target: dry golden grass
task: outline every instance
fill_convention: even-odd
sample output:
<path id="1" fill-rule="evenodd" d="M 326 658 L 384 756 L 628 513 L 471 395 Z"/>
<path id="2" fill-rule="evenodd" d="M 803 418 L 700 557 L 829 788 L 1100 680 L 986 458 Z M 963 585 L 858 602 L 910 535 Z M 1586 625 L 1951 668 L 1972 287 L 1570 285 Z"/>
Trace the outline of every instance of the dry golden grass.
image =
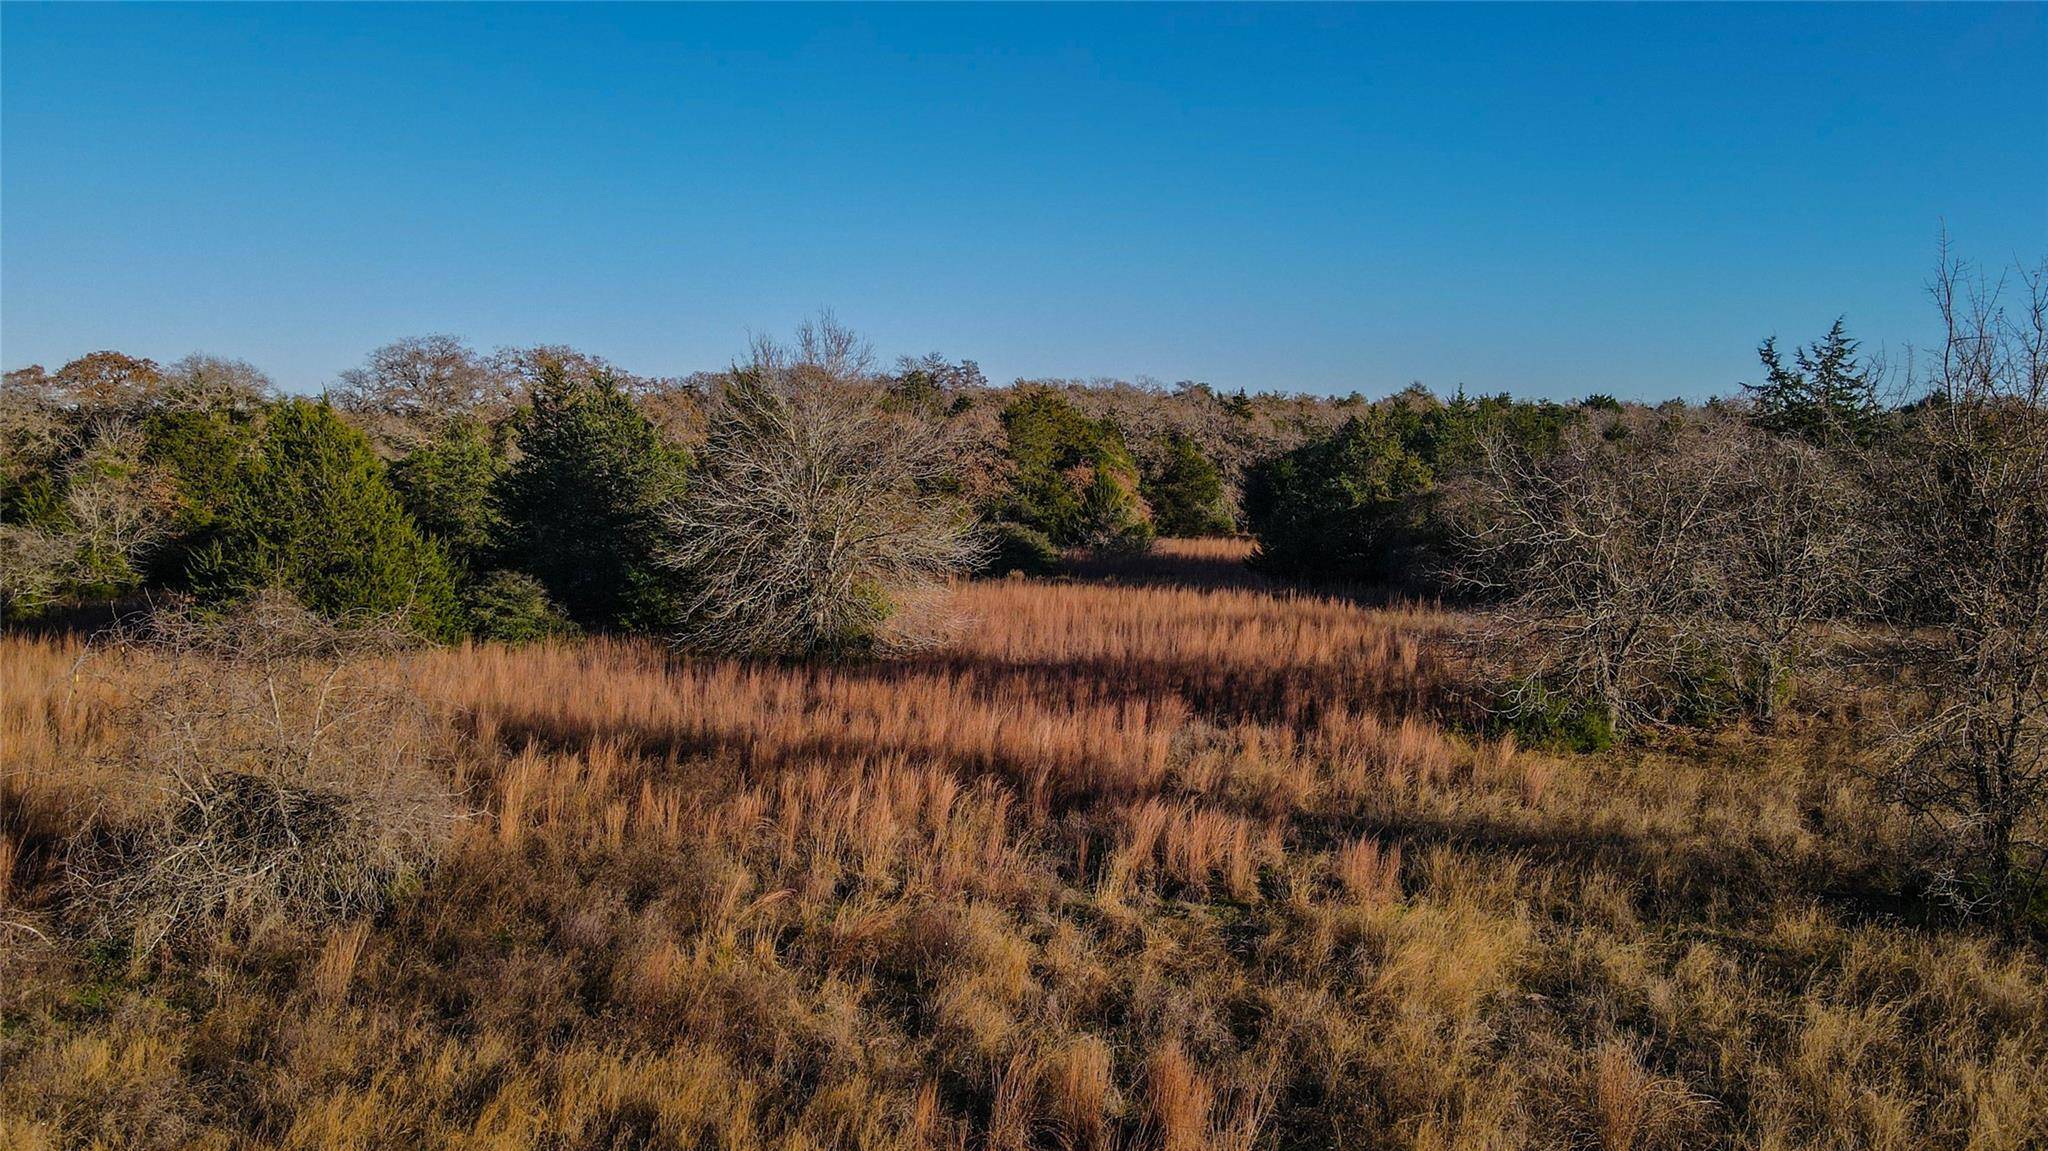
<path id="1" fill-rule="evenodd" d="M 357 659 L 348 674 L 407 688 L 442 718 L 431 761 L 469 810 L 436 871 L 372 918 L 294 933 L 220 931 L 138 957 L 64 933 L 59 845 L 105 796 L 135 785 L 136 696 L 221 669 L 141 650 L 94 656 L 59 641 L 0 640 L 0 855 L 14 859 L 0 933 L 0 1147 L 753 1148 L 2029 1148 L 2048 1140 L 2048 972 L 2038 955 L 1892 915 L 1904 831 L 1836 760 L 1827 731 L 1769 745 L 1739 736 L 1627 757 L 1567 758 L 1447 731 L 1431 719 L 1452 674 L 1435 656 L 1451 618 L 1224 584 L 1233 544 L 1172 545 L 1155 566 L 1063 582 L 997 581 L 963 589 L 967 621 L 952 646 L 904 664 L 822 667 L 694 661 L 636 642 L 439 650 Z"/>

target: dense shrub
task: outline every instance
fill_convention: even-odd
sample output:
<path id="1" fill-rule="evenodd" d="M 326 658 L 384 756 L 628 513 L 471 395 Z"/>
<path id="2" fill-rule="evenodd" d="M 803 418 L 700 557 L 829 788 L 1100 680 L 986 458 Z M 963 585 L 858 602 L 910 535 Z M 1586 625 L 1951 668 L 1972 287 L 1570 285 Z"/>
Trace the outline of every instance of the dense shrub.
<path id="1" fill-rule="evenodd" d="M 521 455 L 496 485 L 505 520 L 506 561 L 534 576 L 581 627 L 605 630 L 653 630 L 672 624 L 677 604 L 657 560 L 661 537 L 660 511 L 683 492 L 688 459 L 662 437 L 613 377 L 601 372 L 573 377 L 559 362 L 544 365 L 529 405 L 514 420 Z"/>
<path id="2" fill-rule="evenodd" d="M 576 627 L 548 598 L 545 587 L 534 577 L 521 572 L 495 571 L 472 579 L 463 586 L 462 595 L 465 618 L 469 632 L 479 639 L 518 644 L 532 642 L 552 636 L 574 634 Z"/>
<path id="3" fill-rule="evenodd" d="M 458 618 L 448 562 L 438 546 L 423 536 L 401 506 L 366 438 L 323 403 L 295 399 L 275 407 L 237 471 L 211 543 L 193 558 L 191 585 L 208 599 L 230 598 L 273 585 L 286 589 L 316 612 L 331 616 L 403 612 L 421 634 L 446 638 L 457 630 Z"/>
<path id="4" fill-rule="evenodd" d="M 1181 537 L 1229 535 L 1235 527 L 1226 498 L 1220 472 L 1192 437 L 1178 431 L 1166 435 L 1158 461 L 1145 469 L 1140 491 L 1151 508 L 1156 529 L 1163 535 Z"/>
<path id="5" fill-rule="evenodd" d="M 1036 389 L 1014 399 L 1003 411 L 1001 418 L 1014 475 L 1000 507 L 1000 517 L 1043 532 L 1056 546 L 1142 547 L 1155 534 L 1149 512 L 1139 497 L 1138 469 L 1116 426 L 1106 420 L 1090 420 L 1058 393 Z"/>
<path id="6" fill-rule="evenodd" d="M 1590 753 L 1606 750 L 1614 744 L 1617 733 L 1605 709 L 1555 689 L 1538 678 L 1519 678 L 1508 683 L 1498 693 L 1492 720 L 1494 726 L 1513 733 L 1521 744 L 1531 747 Z"/>
<path id="7" fill-rule="evenodd" d="M 359 657 L 394 654 L 408 645 L 398 617 L 322 618 L 276 589 L 265 589 L 223 611 L 161 610 L 134 633 L 119 635 L 79 669 L 89 679 L 139 662 L 166 667 L 110 709 L 109 721 L 124 737 L 106 749 L 108 771 L 95 797 L 94 814 L 63 843 L 66 919 L 89 935 L 132 946 L 133 961 L 146 965 L 158 943 L 269 929 L 296 932 L 383 909 L 401 886 L 429 871 L 459 816 L 449 789 L 427 766 L 446 732 L 445 718 L 405 685 L 365 675 Z"/>
<path id="8" fill-rule="evenodd" d="M 1062 553 L 1043 532 L 1025 525 L 1006 521 L 998 521 L 989 528 L 990 548 L 979 570 L 984 574 L 1001 576 L 1016 572 L 1028 574 L 1047 574 L 1059 569 Z"/>
<path id="9" fill-rule="evenodd" d="M 11 482 L 0 484 L 0 616 L 12 619 L 29 618 L 56 603 L 112 598 L 133 591 L 143 583 L 151 559 L 172 536 L 177 489 L 169 475 L 146 458 L 144 437 L 133 422 L 105 413 L 60 427 L 59 437 L 33 467 L 12 472 Z"/>
<path id="10" fill-rule="evenodd" d="M 1374 407 L 1352 418 L 1335 432 L 1254 467 L 1248 477 L 1245 498 L 1246 521 L 1260 542 L 1255 564 L 1263 570 L 1289 578 L 1384 583 L 1399 574 L 1397 559 L 1418 519 L 1413 498 L 1427 489 L 1433 476 L 1429 465 L 1405 444 L 1388 412 Z"/>
<path id="11" fill-rule="evenodd" d="M 1442 596 L 1461 590 L 1445 578 L 1457 560 L 1458 533 L 1439 500 L 1440 489 L 1479 469 L 1487 444 L 1500 444 L 1539 459 L 1556 451 L 1564 431 L 1584 417 L 1584 410 L 1544 401 L 1517 401 L 1505 394 L 1442 400 L 1417 384 L 1376 404 L 1342 403 L 1352 413 L 1342 425 L 1289 451 L 1256 462 L 1246 473 L 1243 500 L 1245 526 L 1261 540 L 1256 565 L 1274 575 L 1306 581 L 1397 585 L 1408 590 Z"/>
<path id="12" fill-rule="evenodd" d="M 488 429 L 478 421 L 466 420 L 455 423 L 445 434 L 402 457 L 391 466 L 391 480 L 409 515 L 448 550 L 452 560 L 462 569 L 472 569 L 491 553 L 503 526 L 493 487 L 504 467 Z"/>
<path id="13" fill-rule="evenodd" d="M 149 558 L 171 537 L 177 490 L 169 475 L 146 459 L 144 436 L 132 423 L 108 421 L 94 427 L 82 450 L 68 460 L 61 474 L 64 496 L 59 523 L 75 547 L 66 575 L 70 594 L 83 599 L 109 599 L 141 586 Z"/>
<path id="14" fill-rule="evenodd" d="M 1917 817 L 1931 847 L 1925 860 L 1934 888 L 1965 910 L 1989 912 L 2017 933 L 2048 887 L 2048 260 L 1986 279 L 1980 270 L 1945 259 L 1931 288 L 1943 322 L 1940 354 L 1927 357 L 1928 398 L 1907 415 L 1898 438 L 1883 446 L 1872 484 L 1885 513 L 1878 556 L 1901 590 L 1893 610 L 1909 624 L 1892 656 L 1912 669 L 1910 688 L 1895 698 L 1882 759 L 1886 791 Z"/>

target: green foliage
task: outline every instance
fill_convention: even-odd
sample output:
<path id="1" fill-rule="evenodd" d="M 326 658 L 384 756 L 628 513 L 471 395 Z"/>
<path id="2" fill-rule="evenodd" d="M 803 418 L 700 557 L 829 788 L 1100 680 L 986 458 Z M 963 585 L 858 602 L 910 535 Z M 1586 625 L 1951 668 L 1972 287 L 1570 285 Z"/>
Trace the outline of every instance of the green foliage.
<path id="1" fill-rule="evenodd" d="M 1585 409 L 1552 403 L 1515 401 L 1505 394 L 1470 398 L 1462 393 L 1445 403 L 1418 385 L 1377 404 L 1363 405 L 1340 427 L 1289 452 L 1257 462 L 1246 473 L 1243 500 L 1246 526 L 1261 540 L 1257 565 L 1274 574 L 1299 580 L 1422 585 L 1423 590 L 1443 591 L 1428 584 L 1447 563 L 1455 538 L 1435 499 L 1437 485 L 1475 466 L 1485 440 L 1497 440 L 1534 458 L 1555 452 L 1565 429 L 1584 416 Z"/>
<path id="2" fill-rule="evenodd" d="M 544 366 L 528 407 L 515 418 L 522 457 L 504 472 L 497 486 L 507 537 L 506 560 L 539 579 L 549 594 L 583 628 L 647 632 L 670 624 L 678 603 L 657 561 L 661 508 L 682 493 L 689 462 L 685 454 L 668 444 L 612 376 L 599 372 L 574 379 L 559 363 Z"/>
<path id="3" fill-rule="evenodd" d="M 524 573 L 500 570 L 488 573 L 466 584 L 463 595 L 465 613 L 471 634 L 480 639 L 517 644 L 533 642 L 552 636 L 575 634 L 576 626 L 548 599 L 545 587 L 535 578 Z"/>
<path id="4" fill-rule="evenodd" d="M 1858 363 L 1859 342 L 1847 336 L 1844 321 L 1839 317 L 1821 342 L 1794 349 L 1794 367 L 1785 366 L 1774 337 L 1765 339 L 1757 351 L 1766 374 L 1763 384 L 1742 384 L 1754 402 L 1757 424 L 1777 434 L 1795 436 L 1824 447 L 1867 439 L 1879 425 L 1882 410 L 1876 396 L 1877 373 Z"/>
<path id="5" fill-rule="evenodd" d="M 1256 465 L 1248 474 L 1244 502 L 1248 523 L 1261 544 L 1255 562 L 1263 569 L 1293 579 L 1383 582 L 1396 575 L 1397 551 L 1405 544 L 1416 521 L 1414 498 L 1428 489 L 1434 475 L 1427 462 L 1404 442 L 1400 427 L 1403 417 L 1384 408 L 1371 408 L 1348 420 L 1333 433 Z"/>
<path id="6" fill-rule="evenodd" d="M 1666 698 L 1662 703 L 1663 717 L 1675 725 L 1698 728 L 1713 728 L 1742 712 L 1746 692 L 1756 690 L 1754 676 L 1745 676 L 1724 656 L 1697 643 L 1685 643 L 1675 652 L 1664 679 L 1668 685 Z M 1773 685 L 1769 690 L 1779 690 L 1779 685 Z"/>
<path id="7" fill-rule="evenodd" d="M 323 403 L 294 399 L 274 408 L 236 472 L 217 518 L 214 539 L 192 559 L 192 587 L 206 598 L 225 599 L 274 585 L 289 591 L 309 608 L 324 615 L 405 612 L 415 630 L 432 638 L 449 638 L 457 629 L 457 609 L 447 561 L 438 547 L 422 536 L 404 511 L 367 439 Z"/>
<path id="8" fill-rule="evenodd" d="M 1022 524 L 998 520 L 990 530 L 990 552 L 980 571 L 988 575 L 1006 575 L 1014 571 L 1033 575 L 1048 574 L 1057 570 L 1061 561 L 1061 552 L 1044 533 Z"/>
<path id="9" fill-rule="evenodd" d="M 58 476 L 53 467 L 31 472 L 0 490 L 0 522 L 22 524 L 50 531 L 67 530 L 70 525 Z"/>
<path id="10" fill-rule="evenodd" d="M 487 428 L 475 420 L 459 420 L 444 435 L 398 460 L 391 467 L 391 482 L 414 520 L 446 548 L 456 564 L 466 570 L 475 568 L 492 550 L 503 526 L 493 489 L 504 467 Z"/>
<path id="11" fill-rule="evenodd" d="M 259 423 L 255 413 L 215 407 L 167 409 L 153 413 L 145 423 L 145 458 L 170 476 L 176 488 L 175 539 L 159 557 L 154 574 L 158 579 L 175 583 L 188 574 L 195 556 L 209 544 L 221 515 L 236 488 L 243 458 L 258 435 Z"/>
<path id="12" fill-rule="evenodd" d="M 1424 459 L 1438 477 L 1448 477 L 1475 462 L 1482 440 L 1492 437 L 1533 458 L 1556 452 L 1564 430 L 1590 410 L 1607 409 L 1602 397 L 1591 397 L 1577 409 L 1547 401 L 1516 401 L 1505 393 L 1473 398 L 1461 393 L 1448 402 L 1419 409 L 1410 408 L 1400 425 L 1406 443 Z"/>
<path id="13" fill-rule="evenodd" d="M 1220 470 L 1201 451 L 1199 445 L 1185 433 L 1173 432 L 1166 437 L 1164 457 L 1146 472 L 1141 490 L 1152 510 L 1155 526 L 1164 535 L 1182 537 L 1229 535 L 1235 529 L 1225 498 Z"/>
<path id="14" fill-rule="evenodd" d="M 151 414 L 145 425 L 147 443 L 145 455 L 150 462 L 164 468 L 179 486 L 181 523 L 191 530 L 202 528 L 211 523 L 234 489 L 241 458 L 258 434 L 258 425 L 251 415 L 218 408 L 165 410 Z"/>
<path id="15" fill-rule="evenodd" d="M 1154 527 L 1138 495 L 1138 469 L 1114 423 L 1089 419 L 1058 393 L 1035 389 L 1010 402 L 1001 416 L 1015 473 L 1011 486 L 999 509 L 999 517 L 1041 531 L 1055 546 L 1142 546 L 1152 538 Z"/>
<path id="16" fill-rule="evenodd" d="M 1617 734 L 1612 717 L 1601 706 L 1549 688 L 1539 680 L 1523 679 L 1513 682 L 1503 694 L 1503 705 L 1496 710 L 1493 726 L 1513 732 L 1521 743 L 1529 747 L 1584 753 L 1604 751 L 1616 744 Z"/>

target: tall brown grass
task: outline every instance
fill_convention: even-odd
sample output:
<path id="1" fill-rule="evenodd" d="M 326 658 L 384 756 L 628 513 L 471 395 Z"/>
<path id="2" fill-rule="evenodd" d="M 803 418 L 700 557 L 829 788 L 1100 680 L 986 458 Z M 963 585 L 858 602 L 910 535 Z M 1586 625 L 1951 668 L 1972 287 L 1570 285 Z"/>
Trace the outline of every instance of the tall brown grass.
<path id="1" fill-rule="evenodd" d="M 437 869 L 368 917 L 291 934 L 198 933 L 139 957 L 67 932 L 61 844 L 141 770 L 134 700 L 182 677 L 227 674 L 200 653 L 82 652 L 53 639 L 0 641 L 0 838 L 17 857 L 0 942 L 0 1144 L 25 1146 L 1026 1148 L 1483 1147 L 2028 1148 L 2048 1140 L 2048 972 L 2039 955 L 1913 917 L 1896 880 L 1907 833 L 1844 764 L 1824 729 L 1772 743 L 1739 736 L 1624 756 L 1564 757 L 1445 729 L 1438 718 L 1459 673 L 1438 655 L 1456 618 L 1176 576 L 1175 565 L 1224 552 L 1168 545 L 1159 572 L 964 587 L 965 626 L 949 647 L 904 663 L 825 666 L 687 660 L 652 645 L 602 640 L 524 648 L 475 647 L 354 657 L 345 673 L 405 689 L 442 728 L 429 761 L 467 809 Z"/>

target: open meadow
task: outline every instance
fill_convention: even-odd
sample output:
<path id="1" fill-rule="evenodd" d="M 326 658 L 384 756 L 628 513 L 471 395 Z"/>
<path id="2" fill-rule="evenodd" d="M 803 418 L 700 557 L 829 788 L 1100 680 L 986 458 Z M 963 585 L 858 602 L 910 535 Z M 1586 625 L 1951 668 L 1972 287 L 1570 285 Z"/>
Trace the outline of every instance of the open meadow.
<path id="1" fill-rule="evenodd" d="M 1589 755 L 1526 750 L 1462 721 L 1460 616 L 1270 589 L 1242 572 L 1243 543 L 1166 541 L 1146 561 L 1058 580 L 1010 578 L 961 585 L 959 623 L 939 645 L 898 661 L 815 664 L 697 659 L 640 639 L 349 650 L 266 639 L 236 648 L 9 636 L 0 647 L 0 1146 L 11 1148 L 1374 1148 L 2030 1148 L 2048 1142 L 2048 973 L 2035 951 L 1932 921 L 1895 893 L 1911 830 L 1855 773 L 1854 715 L 1816 714 L 1764 738 L 1740 728 Z M 265 894 L 304 877 L 242 875 L 211 891 L 202 861 L 122 874 L 150 811 L 183 804 L 184 850 L 204 855 L 207 836 L 257 835 L 290 802 L 279 828 L 327 827 L 380 890 L 365 894 L 323 872 L 317 919 L 266 914 Z M 176 908 L 218 898 L 224 912 L 188 929 Z"/>
<path id="2" fill-rule="evenodd" d="M 2048 85 L 2048 4 L 682 4 L 0 3 L 0 1151 L 2048 1151 Z"/>

